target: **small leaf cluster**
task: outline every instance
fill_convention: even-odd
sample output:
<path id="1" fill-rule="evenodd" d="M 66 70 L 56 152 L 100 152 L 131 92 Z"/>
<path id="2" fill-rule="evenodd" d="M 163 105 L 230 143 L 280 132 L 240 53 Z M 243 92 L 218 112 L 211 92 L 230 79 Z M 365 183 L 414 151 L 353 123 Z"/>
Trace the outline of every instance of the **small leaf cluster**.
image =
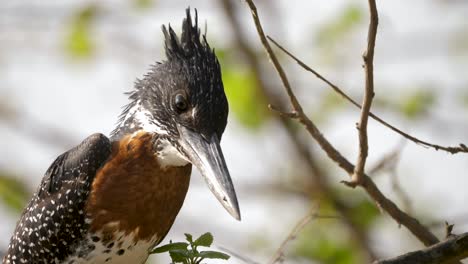
<path id="1" fill-rule="evenodd" d="M 160 253 L 169 252 L 171 258 L 173 263 L 192 264 L 201 264 L 203 260 L 208 259 L 218 259 L 227 260 L 231 257 L 224 253 L 216 251 L 201 251 L 197 248 L 202 247 L 210 247 L 213 242 L 213 237 L 211 233 L 207 232 L 194 240 L 191 234 L 185 234 L 186 240 L 188 242 L 177 242 L 173 243 L 172 240 L 170 243 L 156 248 L 151 251 L 151 254 L 155 254 Z"/>

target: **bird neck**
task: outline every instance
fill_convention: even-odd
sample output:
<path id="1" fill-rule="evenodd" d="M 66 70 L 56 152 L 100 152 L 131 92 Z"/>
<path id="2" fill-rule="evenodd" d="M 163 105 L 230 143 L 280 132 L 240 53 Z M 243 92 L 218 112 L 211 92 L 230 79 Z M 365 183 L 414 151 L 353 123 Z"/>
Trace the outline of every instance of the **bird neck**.
<path id="1" fill-rule="evenodd" d="M 124 109 L 119 119 L 117 127 L 111 134 L 111 141 L 116 142 L 122 140 L 124 137 L 129 136 L 133 137 L 143 132 L 153 135 L 154 139 L 153 148 L 160 165 L 164 168 L 167 167 L 178 167 L 187 165 L 189 162 L 185 156 L 180 153 L 174 142 L 170 140 L 167 131 L 153 118 L 151 118 L 151 114 L 144 106 L 140 100 L 135 100 L 128 104 Z"/>
<path id="2" fill-rule="evenodd" d="M 116 127 L 111 134 L 111 140 L 116 141 L 122 139 L 124 136 L 133 134 L 139 131 L 145 131 L 149 133 L 162 135 L 166 133 L 156 121 L 151 118 L 152 114 L 145 108 L 140 100 L 134 100 L 125 107 L 120 116 Z"/>

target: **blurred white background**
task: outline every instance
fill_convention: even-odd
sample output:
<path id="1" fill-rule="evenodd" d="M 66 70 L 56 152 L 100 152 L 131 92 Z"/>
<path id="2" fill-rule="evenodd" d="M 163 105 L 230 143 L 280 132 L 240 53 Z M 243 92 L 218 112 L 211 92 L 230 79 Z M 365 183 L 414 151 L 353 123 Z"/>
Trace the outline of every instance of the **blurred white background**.
<path id="1" fill-rule="evenodd" d="M 262 263 L 269 259 L 297 221 L 312 207 L 320 204 L 313 196 L 299 191 L 302 182 L 296 179 L 307 178 L 309 172 L 300 170 L 296 154 L 283 130 L 266 109 L 266 104 L 252 89 L 248 60 L 241 56 L 221 1 L 128 1 L 67 1 L 35 0 L 7 1 L 0 2 L 0 173 L 19 180 L 25 184 L 30 193 L 34 191 L 46 169 L 58 155 L 94 132 L 109 133 L 113 128 L 121 109 L 127 102 L 124 92 L 132 89 L 135 79 L 141 77 L 151 64 L 164 59 L 161 25 L 169 23 L 179 32 L 186 7 L 197 8 L 201 24 L 207 23 L 209 44 L 220 54 L 223 69 L 230 78 L 225 83 L 232 110 L 222 145 L 238 194 L 243 219 L 238 223 L 226 213 L 206 187 L 198 172 L 194 173 L 186 202 L 166 240 L 182 240 L 185 232 L 198 235 L 210 230 L 215 238 L 215 244 Z M 375 56 L 375 100 L 374 111 L 389 122 L 419 138 L 443 145 L 456 145 L 468 142 L 468 37 L 467 22 L 468 2 L 451 0 L 412 1 L 378 1 L 380 20 Z M 361 55 L 366 46 L 368 15 L 366 1 L 348 0 L 318 1 L 256 1 L 265 31 L 360 102 L 364 83 Z M 396 169 L 399 182 L 410 201 L 411 213 L 442 236 L 444 219 L 455 224 L 455 232 L 467 232 L 468 160 L 465 154 L 453 155 L 424 148 L 408 141 L 404 146 Z M 360 112 L 334 95 L 329 88 L 277 51 L 304 107 L 330 140 L 350 161 L 355 161 L 358 143 L 356 124 Z M 388 257 L 422 247 L 418 241 L 385 214 L 377 214 L 365 229 L 372 247 L 379 257 Z M 287 263 L 311 263 L 314 259 L 324 263 L 353 263 L 353 258 L 344 259 L 305 254 L 300 250 L 324 235 L 313 235 L 320 230 L 332 237 L 350 238 L 337 219 L 315 221 L 311 230 L 288 247 Z M 247 5 L 242 1 L 232 1 L 249 44 L 261 62 L 263 76 L 273 93 L 285 99 L 279 80 L 268 63 L 259 42 Z M 338 182 L 348 176 L 333 164 L 305 133 L 300 133 L 320 166 L 327 171 L 328 179 L 336 192 L 343 196 L 372 204 L 361 189 L 349 190 Z M 401 143 L 401 137 L 372 120 L 369 124 L 369 168 Z M 0 249 L 6 248 L 20 212 L 17 207 L 0 202 Z M 404 208 L 404 202 L 392 187 L 390 174 L 383 173 L 374 177 L 383 192 Z M 261 111 L 254 121 L 244 116 L 246 111 Z M 166 255 L 151 258 L 160 263 L 170 262 Z M 5 188 L 0 183 L 0 197 L 7 201 L 9 196 L 1 193 Z M 243 94 L 253 98 L 238 103 Z M 232 257 L 229 263 L 245 263 Z M 326 222 L 337 222 L 332 227 Z M 331 239 L 334 244 L 344 244 Z"/>

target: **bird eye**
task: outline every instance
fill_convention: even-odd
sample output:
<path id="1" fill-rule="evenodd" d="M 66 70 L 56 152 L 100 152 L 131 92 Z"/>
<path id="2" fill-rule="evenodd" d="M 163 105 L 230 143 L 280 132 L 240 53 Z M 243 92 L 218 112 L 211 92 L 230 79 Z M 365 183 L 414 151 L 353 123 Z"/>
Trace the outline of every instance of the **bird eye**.
<path id="1" fill-rule="evenodd" d="M 177 94 L 175 97 L 174 104 L 175 102 L 175 107 L 180 111 L 184 111 L 188 108 L 188 104 L 186 99 L 184 95 L 180 94 Z"/>

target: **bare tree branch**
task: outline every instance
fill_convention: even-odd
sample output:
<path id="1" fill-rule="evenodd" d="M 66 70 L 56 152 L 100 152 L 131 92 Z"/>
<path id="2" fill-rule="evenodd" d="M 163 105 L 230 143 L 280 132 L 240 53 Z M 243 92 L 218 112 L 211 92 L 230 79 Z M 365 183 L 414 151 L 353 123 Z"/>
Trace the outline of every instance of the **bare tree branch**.
<path id="1" fill-rule="evenodd" d="M 451 264 L 468 257 L 468 232 L 460 235 L 453 235 L 445 241 L 439 243 L 424 249 L 412 252 L 390 259 L 377 261 L 373 264 L 413 264 L 417 263 L 432 264 Z"/>
<path id="2" fill-rule="evenodd" d="M 464 153 L 468 153 L 468 147 L 461 143 L 457 147 L 449 146 L 444 146 L 431 143 L 422 140 L 410 135 L 406 133 L 394 126 L 385 121 L 373 113 L 369 111 L 369 116 L 383 125 L 407 139 L 417 144 L 421 145 L 425 147 L 432 148 L 436 150 L 442 150 L 454 154 L 462 152 Z M 268 36 L 267 38 L 281 50 L 290 57 L 298 63 L 301 67 L 315 75 L 319 79 L 329 85 L 333 90 L 344 98 L 356 107 L 360 109 L 363 107 L 358 103 L 345 93 L 344 94 L 343 90 L 320 74 L 291 53 L 283 47 L 276 41 L 272 37 Z"/>
<path id="3" fill-rule="evenodd" d="M 246 0 L 251 10 L 253 19 L 256 26 L 259 37 L 281 80 L 290 98 L 294 111 L 297 112 L 299 122 L 303 124 L 309 133 L 317 142 L 330 158 L 340 167 L 350 175 L 354 174 L 354 165 L 351 163 L 336 150 L 323 135 L 319 129 L 315 125 L 305 114 L 290 86 L 288 79 L 283 69 L 270 46 L 261 25 L 255 5 L 252 0 Z M 427 228 L 422 225 L 414 218 L 399 209 L 392 201 L 385 197 L 372 180 L 364 173 L 361 185 L 377 204 L 399 223 L 404 226 L 422 242 L 426 245 L 431 245 L 439 242 L 438 238 L 430 232 Z"/>
<path id="4" fill-rule="evenodd" d="M 366 232 L 351 216 L 351 212 L 349 206 L 341 199 L 335 195 L 330 185 L 327 181 L 326 171 L 322 170 L 318 165 L 307 145 L 301 141 L 297 131 L 289 124 L 288 118 L 294 118 L 294 112 L 282 115 L 272 115 L 285 131 L 293 146 L 293 150 L 297 151 L 298 156 L 311 174 L 312 185 L 314 186 L 314 194 L 330 203 L 340 216 L 340 219 L 348 230 L 356 243 L 357 247 L 367 259 L 366 263 L 375 259 L 375 254 L 370 246 Z M 223 0 L 222 2 L 225 14 L 233 29 L 237 45 L 246 57 L 247 63 L 251 68 L 250 70 L 254 73 L 256 85 L 259 87 L 259 94 L 269 102 L 284 109 L 286 106 L 285 101 L 281 100 L 276 94 L 271 92 L 268 88 L 269 86 L 262 77 L 262 66 L 255 52 L 250 46 L 249 41 L 242 30 L 241 24 L 235 15 L 234 1 L 230 0 Z"/>
<path id="5" fill-rule="evenodd" d="M 362 183 L 365 165 L 368 154 L 368 140 L 367 127 L 368 119 L 373 97 L 374 97 L 374 79 L 373 68 L 374 52 L 378 23 L 378 12 L 376 6 L 375 0 L 368 0 L 369 5 L 370 19 L 368 34 L 368 39 L 367 50 L 365 51 L 363 56 L 365 72 L 366 76 L 365 89 L 360 117 L 360 121 L 357 125 L 359 132 L 359 153 L 354 171 L 350 180 L 352 181 L 346 182 L 347 185 L 353 187 L 353 188 Z"/>

